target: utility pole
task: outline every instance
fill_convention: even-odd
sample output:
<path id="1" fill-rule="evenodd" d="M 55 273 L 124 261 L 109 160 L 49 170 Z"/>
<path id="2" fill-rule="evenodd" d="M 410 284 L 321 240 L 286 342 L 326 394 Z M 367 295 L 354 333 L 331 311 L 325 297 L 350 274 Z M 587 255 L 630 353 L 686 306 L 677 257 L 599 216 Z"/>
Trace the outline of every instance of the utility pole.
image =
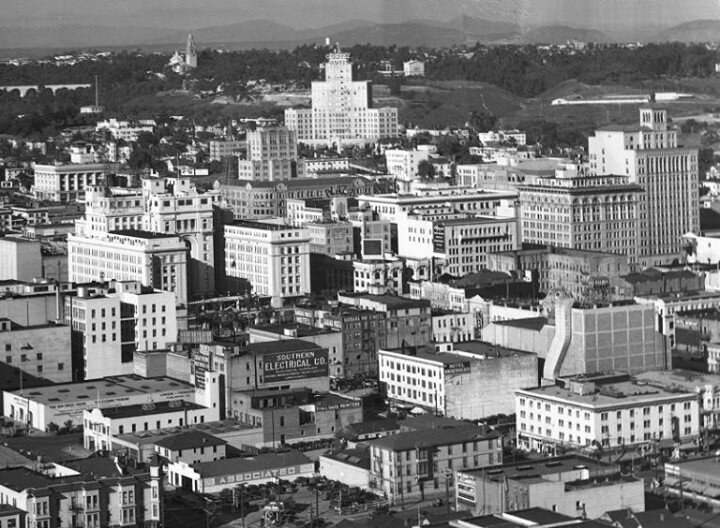
<path id="1" fill-rule="evenodd" d="M 242 528 L 245 528 L 245 522 L 244 503 L 243 486 L 242 484 L 239 488 L 240 509 Z"/>
<path id="2" fill-rule="evenodd" d="M 446 495 L 446 512 L 450 514 L 450 499 L 449 482 L 452 475 L 452 471 L 448 467 L 445 472 Z"/>

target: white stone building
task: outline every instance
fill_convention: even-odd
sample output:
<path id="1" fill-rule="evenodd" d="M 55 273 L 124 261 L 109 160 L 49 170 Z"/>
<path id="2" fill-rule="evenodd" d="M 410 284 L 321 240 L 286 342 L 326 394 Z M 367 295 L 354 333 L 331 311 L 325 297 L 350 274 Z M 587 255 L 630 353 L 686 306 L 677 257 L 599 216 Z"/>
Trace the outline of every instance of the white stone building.
<path id="1" fill-rule="evenodd" d="M 302 296 L 310 292 L 310 240 L 307 230 L 279 223 L 246 221 L 238 221 L 233 224 L 225 226 L 225 269 L 228 279 L 236 278 L 249 280 L 253 287 L 253 292 L 259 295 L 272 297 L 272 302 L 276 305 L 281 305 L 284 299 Z"/>
<path id="2" fill-rule="evenodd" d="M 239 180 L 267 181 L 290 180 L 293 176 L 293 165 L 298 156 L 297 149 L 297 133 L 284 127 L 274 127 L 270 128 L 261 128 L 247 133 L 247 159 L 239 160 L 238 167 L 238 176 Z"/>
<path id="3" fill-rule="evenodd" d="M 590 172 L 599 175 L 627 175 L 631 183 L 637 184 L 645 191 L 639 195 L 639 247 L 638 260 L 643 265 L 670 263 L 679 257 L 681 248 L 679 240 L 686 233 L 699 231 L 698 149 L 678 147 L 678 132 L 668 126 L 667 110 L 653 105 L 647 105 L 640 108 L 640 123 L 628 126 L 607 126 L 598 130 L 589 139 Z"/>
<path id="4" fill-rule="evenodd" d="M 337 145 L 368 144 L 385 137 L 395 137 L 398 132 L 398 112 L 396 108 L 385 107 L 376 109 L 372 107 L 372 87 L 370 81 L 353 81 L 352 66 L 348 54 L 338 50 L 328 55 L 328 61 L 325 65 L 325 81 L 313 81 L 311 91 L 312 109 L 285 109 L 285 126 L 296 131 L 298 142 L 319 145 Z"/>
<path id="5" fill-rule="evenodd" d="M 694 391 L 668 390 L 631 379 L 628 375 L 601 375 L 592 377 L 559 378 L 556 385 L 530 389 L 520 389 L 515 392 L 517 424 L 517 444 L 521 449 L 552 453 L 559 447 L 576 448 L 599 446 L 606 449 L 625 446 L 650 447 L 662 441 L 687 442 L 697 440 L 700 432 L 700 409 L 698 397 Z"/>

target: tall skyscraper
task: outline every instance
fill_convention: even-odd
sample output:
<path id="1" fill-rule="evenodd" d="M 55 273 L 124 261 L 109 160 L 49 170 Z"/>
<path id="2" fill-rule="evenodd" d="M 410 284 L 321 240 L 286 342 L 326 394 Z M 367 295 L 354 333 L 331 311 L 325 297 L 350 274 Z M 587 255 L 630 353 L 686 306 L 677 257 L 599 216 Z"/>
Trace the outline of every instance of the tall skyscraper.
<path id="1" fill-rule="evenodd" d="M 678 147 L 677 131 L 668 127 L 667 110 L 653 105 L 645 105 L 640 108 L 640 121 L 638 125 L 604 127 L 596 131 L 594 136 L 589 138 L 590 171 L 597 175 L 626 175 L 630 182 L 638 184 L 644 191 L 638 195 L 639 239 L 638 260 L 640 264 L 649 265 L 669 263 L 679 257 L 681 248 L 680 237 L 688 232 L 695 232 L 699 229 L 698 158 L 698 149 Z"/>
<path id="2" fill-rule="evenodd" d="M 297 160 L 297 135 L 295 131 L 282 127 L 272 127 L 270 128 L 261 128 L 247 133 L 247 159 L 238 161 L 238 175 L 240 180 L 268 181 L 289 180 L 292 176 L 293 163 Z"/>
<path id="3" fill-rule="evenodd" d="M 297 131 L 298 141 L 308 144 L 327 145 L 335 144 L 338 146 L 371 143 L 383 137 L 393 137 L 397 135 L 398 113 L 396 108 L 386 107 L 376 109 L 372 107 L 372 85 L 370 81 L 353 81 L 352 68 L 348 53 L 343 53 L 338 49 L 328 55 L 328 61 L 325 65 L 325 81 L 313 81 L 311 91 L 312 109 L 285 109 L 285 123 L 288 128 Z"/>
<path id="4" fill-rule="evenodd" d="M 191 68 L 197 68 L 197 53 L 195 41 L 192 33 L 189 33 L 186 44 L 186 48 L 185 61 L 186 67 Z"/>

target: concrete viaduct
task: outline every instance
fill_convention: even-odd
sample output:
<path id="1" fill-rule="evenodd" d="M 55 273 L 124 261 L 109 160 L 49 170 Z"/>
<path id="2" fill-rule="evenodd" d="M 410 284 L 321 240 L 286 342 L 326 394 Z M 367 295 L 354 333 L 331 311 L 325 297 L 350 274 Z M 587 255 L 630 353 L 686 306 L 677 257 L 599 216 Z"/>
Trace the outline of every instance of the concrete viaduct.
<path id="1" fill-rule="evenodd" d="M 21 97 L 25 97 L 29 91 L 39 92 L 41 88 L 51 90 L 55 94 L 57 90 L 65 89 L 70 90 L 75 90 L 83 88 L 91 88 L 91 84 L 59 84 L 37 85 L 12 85 L 0 86 L 0 90 L 8 92 L 18 91 Z"/>

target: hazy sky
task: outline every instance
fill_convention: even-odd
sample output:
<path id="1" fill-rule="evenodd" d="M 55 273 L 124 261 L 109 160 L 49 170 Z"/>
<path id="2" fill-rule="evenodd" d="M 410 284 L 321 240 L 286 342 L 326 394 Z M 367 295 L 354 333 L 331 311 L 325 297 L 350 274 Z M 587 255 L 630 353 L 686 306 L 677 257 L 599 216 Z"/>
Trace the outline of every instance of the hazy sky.
<path id="1" fill-rule="evenodd" d="M 523 25 L 561 24 L 609 30 L 638 26 L 672 25 L 696 19 L 720 19 L 720 0 L 3 0 L 0 27 L 22 27 L 87 24 L 188 29 L 260 19 L 267 19 L 298 28 L 313 27 L 359 19 L 398 21 L 422 19 L 449 19 L 461 14 L 516 22 Z"/>

